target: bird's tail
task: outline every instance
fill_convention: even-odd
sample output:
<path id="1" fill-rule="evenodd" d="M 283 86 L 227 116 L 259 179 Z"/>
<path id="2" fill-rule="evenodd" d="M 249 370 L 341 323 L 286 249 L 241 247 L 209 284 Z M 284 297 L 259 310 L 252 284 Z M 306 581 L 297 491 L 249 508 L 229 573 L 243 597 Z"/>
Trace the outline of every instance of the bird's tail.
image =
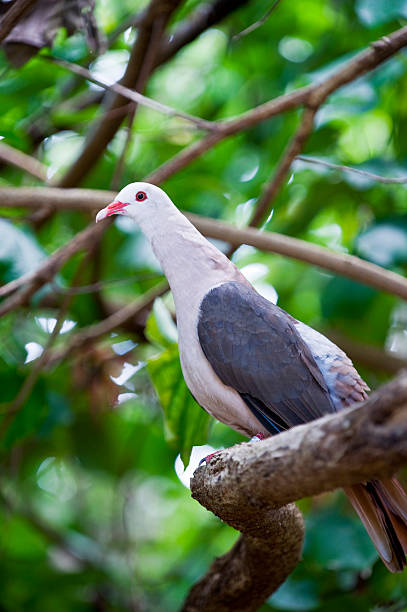
<path id="1" fill-rule="evenodd" d="M 345 489 L 346 494 L 363 523 L 379 554 L 386 567 L 392 572 L 401 572 L 406 564 L 407 544 L 407 495 L 396 478 L 378 481 L 374 480 L 363 484 L 359 484 Z"/>

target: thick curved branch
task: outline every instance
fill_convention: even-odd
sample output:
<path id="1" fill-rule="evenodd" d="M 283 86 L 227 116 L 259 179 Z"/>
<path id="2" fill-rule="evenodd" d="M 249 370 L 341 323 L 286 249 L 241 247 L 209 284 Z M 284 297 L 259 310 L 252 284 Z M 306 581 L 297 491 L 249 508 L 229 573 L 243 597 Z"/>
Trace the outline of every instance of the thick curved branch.
<path id="1" fill-rule="evenodd" d="M 407 300 L 407 279 L 400 275 L 352 255 L 334 252 L 326 248 L 295 238 L 276 233 L 249 228 L 241 229 L 221 221 L 187 213 L 186 215 L 203 235 L 224 241 L 235 247 L 245 244 L 253 246 L 261 250 L 268 251 L 306 262 L 398 296 Z M 94 211 L 105 206 L 114 199 L 116 192 L 80 189 L 65 190 L 56 188 L 37 188 L 0 188 L 0 207 L 39 207 L 44 205 L 57 208 L 67 208 Z M 51 256 L 43 265 L 47 273 L 40 269 L 30 274 L 10 282 L 0 289 L 1 298 L 29 283 L 33 288 L 28 297 L 42 284 L 51 280 L 58 269 L 73 254 L 79 250 L 101 230 L 100 224 L 89 227 L 76 236 L 73 240 Z M 0 305 L 0 315 L 14 308 L 10 303 Z M 17 305 L 23 304 L 24 300 L 20 300 Z M 16 299 L 14 295 L 10 300 Z"/>
<path id="2" fill-rule="evenodd" d="M 207 573 L 191 590 L 182 608 L 182 612 L 256 612 L 266 598 L 280 586 L 300 561 L 304 534 L 304 525 L 302 515 L 294 503 L 270 512 L 261 512 L 245 503 L 244 521 L 239 522 L 243 534 L 229 552 L 215 560 Z"/>
<path id="3" fill-rule="evenodd" d="M 197 469 L 191 482 L 192 497 L 223 520 L 245 534 L 231 551 L 212 566 L 208 573 L 192 590 L 183 610 L 207 612 L 242 610 L 254 611 L 269 596 L 273 589 L 256 585 L 259 590 L 252 594 L 251 574 L 268 574 L 274 562 L 278 567 L 286 551 L 285 545 L 290 546 L 293 517 L 291 503 L 302 498 L 377 478 L 388 478 L 407 463 L 407 376 L 405 373 L 373 394 L 363 403 L 295 428 L 259 443 L 241 444 L 214 455 L 207 464 Z M 223 578 L 220 583 L 219 568 L 226 573 L 227 605 L 217 605 L 222 599 Z M 245 538 L 250 540 L 252 565 L 245 569 L 246 553 Z M 267 565 L 263 563 L 265 533 L 270 548 Z M 246 598 L 249 607 L 239 607 L 239 601 Z M 278 539 L 274 544 L 269 535 L 276 531 Z M 298 519 L 294 519 L 297 530 L 295 533 L 300 542 Z M 256 597 L 256 605 L 250 606 L 250 597 Z M 291 561 L 295 561 L 295 553 L 291 548 Z M 229 598 L 234 591 L 236 595 L 236 602 Z M 280 514 L 286 508 L 289 515 Z M 258 554 L 258 563 L 256 563 L 256 545 Z"/>

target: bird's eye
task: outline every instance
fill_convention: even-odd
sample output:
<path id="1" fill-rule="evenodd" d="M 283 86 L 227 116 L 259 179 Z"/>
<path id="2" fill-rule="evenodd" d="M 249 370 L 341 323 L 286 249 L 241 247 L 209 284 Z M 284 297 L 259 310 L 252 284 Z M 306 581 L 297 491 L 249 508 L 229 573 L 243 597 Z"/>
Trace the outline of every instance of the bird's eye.
<path id="1" fill-rule="evenodd" d="M 148 198 L 145 192 L 141 191 L 138 191 L 136 195 L 136 200 L 138 201 L 142 201 Z"/>

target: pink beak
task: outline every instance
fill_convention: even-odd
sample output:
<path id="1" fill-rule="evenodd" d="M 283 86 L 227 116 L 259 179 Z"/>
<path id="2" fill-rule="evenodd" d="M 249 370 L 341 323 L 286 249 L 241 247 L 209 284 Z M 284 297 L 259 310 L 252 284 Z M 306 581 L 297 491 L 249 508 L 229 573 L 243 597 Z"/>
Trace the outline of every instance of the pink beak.
<path id="1" fill-rule="evenodd" d="M 119 201 L 114 201 L 106 207 L 99 211 L 96 217 L 96 222 L 98 222 L 103 219 L 111 215 L 118 213 L 123 210 L 124 207 L 128 205 L 128 203 L 123 203 Z"/>

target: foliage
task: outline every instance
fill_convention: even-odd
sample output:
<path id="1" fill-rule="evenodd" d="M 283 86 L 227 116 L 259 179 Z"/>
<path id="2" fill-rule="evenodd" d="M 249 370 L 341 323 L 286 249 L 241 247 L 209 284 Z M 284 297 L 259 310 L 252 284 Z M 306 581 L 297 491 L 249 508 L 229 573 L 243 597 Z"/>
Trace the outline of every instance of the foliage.
<path id="1" fill-rule="evenodd" d="M 4 432 L 5 419 L 0 422 L 2 469 L 0 507 L 0 607 L 8 612 L 23 610 L 177 610 L 191 585 L 204 573 L 212 559 L 230 548 L 237 534 L 194 502 L 173 469 L 178 452 L 186 464 L 191 446 L 206 443 L 217 449 L 243 440 L 219 422 L 209 426 L 209 416 L 198 408 L 183 382 L 177 356 L 173 303 L 168 296 L 156 303 L 145 327 L 138 319 L 90 343 L 67 359 L 41 369 L 29 398 Z M 251 0 L 221 23 L 209 29 L 155 71 L 147 83 L 147 96 L 209 120 L 234 116 L 276 96 L 322 78 L 370 42 L 398 28 L 407 17 L 406 2 L 299 0 L 282 2 L 260 28 L 236 41 L 232 37 L 262 16 L 265 3 Z M 72 297 L 54 347 L 62 350 L 80 330 L 148 291 L 162 275 L 143 236 L 123 218 L 118 218 L 81 269 L 81 257 L 75 255 L 29 303 L 1 318 L 0 368 L 2 415 L 31 372 L 46 347 L 71 283 L 92 287 Z M 264 227 L 361 257 L 404 274 L 407 262 L 407 201 L 405 184 L 388 184 L 296 160 L 274 203 L 273 213 Z M 308 524 L 303 563 L 261 610 L 402 610 L 407 608 L 406 578 L 386 573 L 359 523 L 339 493 L 300 502 Z M 48 179 L 56 182 L 75 160 L 94 121 L 102 112 L 99 88 L 42 58 L 42 53 L 17 70 L 0 55 L 0 134 L 6 143 L 37 158 L 46 166 Z M 233 259 L 261 292 L 278 294 L 278 304 L 293 315 L 318 329 L 334 330 L 354 340 L 406 354 L 406 306 L 397 298 L 293 260 L 241 246 Z M 375 70 L 333 93 L 318 113 L 315 129 L 303 153 L 386 176 L 401 176 L 407 157 L 407 63 L 403 51 Z M 162 185 L 181 208 L 243 226 L 248 222 L 264 183 L 269 179 L 301 115 L 293 110 L 222 142 Z M 133 125 L 126 120 L 82 186 L 109 190 L 130 129 L 121 184 L 142 178 L 199 136 L 186 122 L 139 107 Z M 60 211 L 43 221 L 20 209 L 1 209 L 7 218 L 0 221 L 0 277 L 4 283 L 25 273 L 92 221 L 89 215 L 76 211 Z M 126 28 L 97 59 L 90 56 L 82 33 L 69 37 L 61 29 L 51 53 L 82 64 L 113 82 L 121 76 L 137 34 Z M 130 16 L 146 7 L 143 1 L 96 0 L 96 17 L 101 33 L 108 38 Z M 35 186 L 41 181 L 4 163 L 0 186 Z M 362 362 L 356 364 L 372 389 L 386 378 L 386 373 Z M 188 0 L 171 19 L 171 32 L 201 3 Z"/>

